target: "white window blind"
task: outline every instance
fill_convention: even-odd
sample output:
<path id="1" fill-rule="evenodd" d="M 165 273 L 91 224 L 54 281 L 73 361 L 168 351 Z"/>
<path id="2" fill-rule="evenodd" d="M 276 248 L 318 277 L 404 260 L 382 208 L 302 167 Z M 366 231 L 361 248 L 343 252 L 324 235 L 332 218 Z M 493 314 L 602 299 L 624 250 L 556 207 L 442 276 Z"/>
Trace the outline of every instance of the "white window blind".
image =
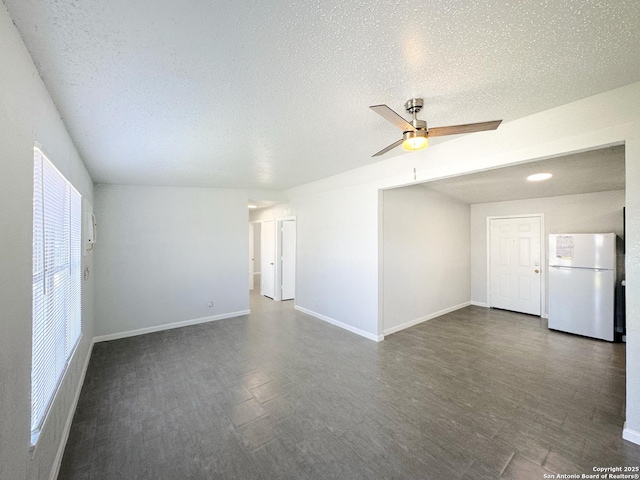
<path id="1" fill-rule="evenodd" d="M 37 147 L 34 151 L 33 245 L 33 308 L 31 426 L 32 442 L 34 443 L 81 333 L 81 196 L 50 162 Z"/>

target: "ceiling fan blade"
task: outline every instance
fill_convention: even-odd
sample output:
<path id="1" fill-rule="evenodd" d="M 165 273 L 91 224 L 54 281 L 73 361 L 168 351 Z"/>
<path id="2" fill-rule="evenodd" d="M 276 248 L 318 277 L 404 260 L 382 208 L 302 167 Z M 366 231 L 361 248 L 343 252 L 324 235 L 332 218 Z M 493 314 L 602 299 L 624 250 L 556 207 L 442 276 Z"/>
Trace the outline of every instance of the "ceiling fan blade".
<path id="1" fill-rule="evenodd" d="M 428 137 L 442 136 L 460 134 L 477 132 L 479 131 L 496 130 L 503 120 L 499 120 L 495 121 L 492 121 L 458 125 L 451 126 L 428 128 Z"/>
<path id="2" fill-rule="evenodd" d="M 402 144 L 404 140 L 405 139 L 400 139 L 382 150 L 371 156 L 373 157 L 382 155 L 385 153 Z"/>
<path id="3" fill-rule="evenodd" d="M 371 109 L 380 115 L 387 120 L 395 125 L 399 128 L 404 131 L 414 131 L 415 127 L 408 122 L 401 116 L 389 107 L 383 104 L 384 105 L 376 105 L 370 106 L 370 110 Z"/>

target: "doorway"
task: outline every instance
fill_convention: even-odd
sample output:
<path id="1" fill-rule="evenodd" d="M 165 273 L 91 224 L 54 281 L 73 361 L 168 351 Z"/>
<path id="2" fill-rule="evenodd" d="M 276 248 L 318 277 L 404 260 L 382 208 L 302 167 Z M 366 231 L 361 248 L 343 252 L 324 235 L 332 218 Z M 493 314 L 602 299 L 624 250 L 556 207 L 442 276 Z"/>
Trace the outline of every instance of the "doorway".
<path id="1" fill-rule="evenodd" d="M 261 295 L 277 301 L 286 300 L 291 300 L 295 298 L 296 271 L 296 217 L 286 217 L 282 218 L 250 223 L 250 268 L 260 265 L 259 282 Z M 255 272 L 250 272 L 251 277 L 256 277 Z"/>
<path id="2" fill-rule="evenodd" d="M 489 307 L 502 309 L 539 316 L 541 315 L 541 298 L 543 270 L 542 263 L 542 256 L 543 234 L 542 227 L 544 223 L 542 214 L 534 215 L 520 215 L 507 217 L 487 217 L 488 250 L 487 254 L 488 262 L 488 289 Z"/>
<path id="3" fill-rule="evenodd" d="M 250 222 L 249 227 L 249 290 L 253 291 L 256 287 L 261 285 L 260 281 L 261 275 L 261 222 Z"/>

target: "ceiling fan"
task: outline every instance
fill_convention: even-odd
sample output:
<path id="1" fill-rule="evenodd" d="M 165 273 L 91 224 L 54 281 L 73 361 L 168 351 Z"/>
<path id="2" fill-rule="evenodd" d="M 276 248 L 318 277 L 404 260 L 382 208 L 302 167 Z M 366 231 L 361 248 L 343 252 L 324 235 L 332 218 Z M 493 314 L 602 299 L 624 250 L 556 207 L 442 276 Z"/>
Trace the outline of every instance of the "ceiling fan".
<path id="1" fill-rule="evenodd" d="M 474 132 L 497 129 L 502 120 L 457 125 L 431 128 L 427 128 L 426 121 L 417 119 L 416 115 L 422 108 L 424 103 L 422 98 L 415 98 L 408 100 L 405 104 L 406 111 L 412 115 L 413 119 L 409 122 L 385 104 L 369 106 L 371 109 L 387 120 L 395 125 L 403 131 L 403 138 L 371 156 L 379 156 L 402 144 L 404 149 L 410 151 L 424 149 L 428 144 L 428 138 L 430 137 L 470 133 Z"/>

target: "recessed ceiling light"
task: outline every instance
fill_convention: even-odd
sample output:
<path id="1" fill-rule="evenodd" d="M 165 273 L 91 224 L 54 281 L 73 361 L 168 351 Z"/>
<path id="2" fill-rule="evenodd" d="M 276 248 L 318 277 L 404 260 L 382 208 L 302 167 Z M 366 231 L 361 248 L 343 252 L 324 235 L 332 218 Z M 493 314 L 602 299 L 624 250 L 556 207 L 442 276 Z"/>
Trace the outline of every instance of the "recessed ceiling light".
<path id="1" fill-rule="evenodd" d="M 249 204 L 248 207 L 249 209 L 253 209 L 257 208 L 257 205 L 253 205 Z"/>
<path id="2" fill-rule="evenodd" d="M 533 182 L 546 180 L 552 177 L 552 173 L 538 173 L 536 174 L 528 175 L 527 180 Z"/>

